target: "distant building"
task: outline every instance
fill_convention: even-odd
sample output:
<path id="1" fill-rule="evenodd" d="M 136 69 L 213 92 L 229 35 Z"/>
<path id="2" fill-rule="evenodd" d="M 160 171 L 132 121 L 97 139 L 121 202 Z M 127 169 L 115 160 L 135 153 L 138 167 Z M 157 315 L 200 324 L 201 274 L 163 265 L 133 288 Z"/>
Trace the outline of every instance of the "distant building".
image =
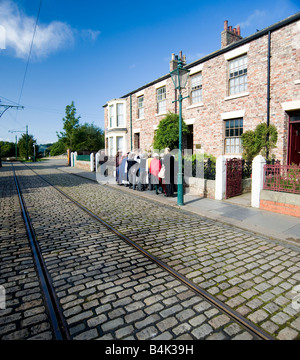
<path id="1" fill-rule="evenodd" d="M 183 117 L 191 132 L 184 142 L 185 148 L 195 149 L 200 147 L 207 153 L 215 156 L 224 155 L 231 157 L 238 157 L 242 156 L 241 136 L 243 132 L 254 129 L 260 122 L 268 122 L 276 126 L 279 134 L 277 148 L 273 151 L 278 159 L 286 163 L 300 163 L 300 12 L 246 38 L 241 37 L 240 28 L 232 28 L 225 20 L 221 38 L 222 49 L 184 66 L 190 70 L 189 82 L 182 95 L 190 97 L 183 101 Z M 106 149 L 109 155 L 115 155 L 118 150 L 125 152 L 136 149 L 151 150 L 154 134 L 160 121 L 168 111 L 178 113 L 178 103 L 172 103 L 176 97 L 174 87 L 169 73 L 160 78 L 104 105 Z M 170 72 L 177 67 L 178 57 L 173 54 L 170 63 Z M 185 57 L 180 53 L 180 57 L 185 64 Z"/>

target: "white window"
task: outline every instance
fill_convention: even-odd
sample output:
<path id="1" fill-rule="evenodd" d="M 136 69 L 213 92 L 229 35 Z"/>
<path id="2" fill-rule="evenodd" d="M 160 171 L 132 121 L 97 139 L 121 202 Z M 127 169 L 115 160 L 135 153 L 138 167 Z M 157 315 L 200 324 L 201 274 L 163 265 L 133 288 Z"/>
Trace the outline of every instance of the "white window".
<path id="1" fill-rule="evenodd" d="M 194 104 L 202 102 L 202 73 L 199 73 L 191 77 L 191 104 Z"/>
<path id="2" fill-rule="evenodd" d="M 143 95 L 139 97 L 138 98 L 138 117 L 139 119 L 143 119 L 144 117 L 144 95 Z"/>
<path id="3" fill-rule="evenodd" d="M 240 119 L 236 119 L 228 120 L 225 121 L 225 154 L 241 154 L 243 150 L 242 149 L 242 142 L 241 137 L 243 133 L 243 120 L 241 117 Z"/>
<path id="4" fill-rule="evenodd" d="M 109 107 L 109 126 L 111 129 L 114 125 L 114 107 L 115 106 L 111 105 Z"/>
<path id="5" fill-rule="evenodd" d="M 117 106 L 117 127 L 124 127 L 125 122 L 124 121 L 124 104 L 120 103 L 118 103 Z"/>
<path id="6" fill-rule="evenodd" d="M 157 112 L 158 114 L 162 114 L 166 113 L 166 86 L 157 89 Z"/>
<path id="7" fill-rule="evenodd" d="M 124 152 L 124 137 L 117 137 L 117 152 Z"/>
<path id="8" fill-rule="evenodd" d="M 112 156 L 114 151 L 114 139 L 115 138 L 111 137 L 109 139 L 109 156 Z"/>
<path id="9" fill-rule="evenodd" d="M 247 92 L 247 73 L 248 59 L 247 54 L 243 56 L 239 57 L 229 61 L 229 95 L 233 95 L 245 92 Z"/>

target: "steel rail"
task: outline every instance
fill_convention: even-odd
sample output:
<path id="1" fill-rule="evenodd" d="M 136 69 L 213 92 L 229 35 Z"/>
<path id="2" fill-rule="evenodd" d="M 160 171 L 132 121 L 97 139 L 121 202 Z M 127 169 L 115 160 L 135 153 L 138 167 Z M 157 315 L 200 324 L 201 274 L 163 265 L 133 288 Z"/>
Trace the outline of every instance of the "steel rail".
<path id="1" fill-rule="evenodd" d="M 244 328 L 248 330 L 251 334 L 263 340 L 275 340 L 273 337 L 251 322 L 236 311 L 232 309 L 221 301 L 182 275 L 152 254 L 131 240 L 126 236 L 113 227 L 90 210 L 67 194 L 56 186 L 54 185 L 27 165 L 26 165 L 29 169 L 42 179 L 49 185 L 57 190 L 61 194 L 84 211 L 111 231 L 127 243 L 136 249 L 145 256 L 165 270 L 181 282 L 186 285 L 199 295 L 204 298 L 224 313 L 228 315 L 231 319 L 240 324 Z"/>
<path id="2" fill-rule="evenodd" d="M 33 228 L 31 222 L 25 202 L 22 193 L 16 173 L 13 164 L 11 163 L 13 171 L 14 179 L 19 199 L 22 214 L 26 229 L 27 234 L 31 248 L 40 282 L 41 287 L 44 297 L 46 306 L 50 319 L 54 335 L 56 340 L 70 340 L 70 336 L 67 329 L 67 325 L 65 321 L 58 302 L 54 289 L 52 285 L 51 279 L 42 256 L 40 248 Z"/>

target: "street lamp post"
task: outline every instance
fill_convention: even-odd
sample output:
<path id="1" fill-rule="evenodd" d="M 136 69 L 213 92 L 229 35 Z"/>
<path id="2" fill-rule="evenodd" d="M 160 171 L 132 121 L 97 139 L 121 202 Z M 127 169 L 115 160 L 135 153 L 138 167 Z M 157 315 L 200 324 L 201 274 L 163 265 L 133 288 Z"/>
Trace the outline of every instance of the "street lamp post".
<path id="1" fill-rule="evenodd" d="M 177 206 L 184 206 L 183 193 L 183 182 L 182 159 L 182 103 L 183 99 L 190 97 L 188 96 L 183 98 L 182 91 L 186 86 L 188 80 L 189 74 L 189 70 L 183 68 L 181 59 L 179 59 L 177 68 L 170 73 L 175 89 L 179 91 L 178 99 L 173 102 L 179 102 L 179 142 L 178 165 L 178 174 L 177 189 L 178 187 L 177 196 Z"/>

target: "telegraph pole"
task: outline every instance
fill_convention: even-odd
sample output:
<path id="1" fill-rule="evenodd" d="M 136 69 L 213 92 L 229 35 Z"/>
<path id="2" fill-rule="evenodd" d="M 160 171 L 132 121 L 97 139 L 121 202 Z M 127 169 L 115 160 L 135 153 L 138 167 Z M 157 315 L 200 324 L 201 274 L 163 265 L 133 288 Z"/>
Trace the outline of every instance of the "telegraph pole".
<path id="1" fill-rule="evenodd" d="M 29 156 L 28 145 L 28 125 L 26 125 L 26 160 L 28 161 Z"/>
<path id="2" fill-rule="evenodd" d="M 15 137 L 15 156 L 17 161 L 17 156 L 18 158 L 17 153 L 18 155 L 17 149 L 17 134 Z M 24 133 L 24 131 L 21 131 L 9 130 L 10 133 Z"/>
<path id="3" fill-rule="evenodd" d="M 0 117 L 1 118 L 2 116 L 8 109 L 13 108 L 17 110 L 22 109 L 24 109 L 24 106 L 17 105 L 13 105 L 3 104 L 1 102 L 2 102 L 0 98 Z M 0 148 L 0 167 L 2 167 L 1 157 L 2 157 L 1 149 L 1 145 Z"/>

